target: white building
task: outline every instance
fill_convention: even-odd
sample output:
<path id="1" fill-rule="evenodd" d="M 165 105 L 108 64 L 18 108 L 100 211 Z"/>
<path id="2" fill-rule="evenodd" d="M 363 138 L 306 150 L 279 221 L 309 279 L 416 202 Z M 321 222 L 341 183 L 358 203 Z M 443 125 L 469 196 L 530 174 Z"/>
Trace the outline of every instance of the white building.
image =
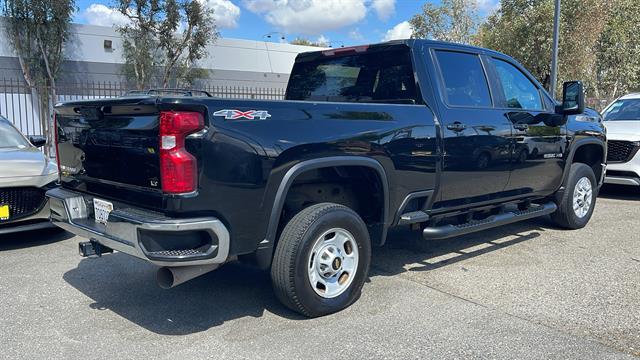
<path id="1" fill-rule="evenodd" d="M 270 42 L 220 38 L 208 48 L 209 56 L 200 62 L 199 66 L 212 71 L 207 85 L 244 86 L 281 89 L 285 87 L 296 55 L 301 52 L 318 51 L 318 47 L 312 47 Z M 123 63 L 121 38 L 114 28 L 89 25 L 73 24 L 72 34 L 65 50 L 66 59 L 60 75 L 59 83 L 93 82 L 124 82 L 125 80 L 121 73 Z M 0 41 L 0 78 L 21 79 L 20 67 L 11 46 L 7 41 Z"/>

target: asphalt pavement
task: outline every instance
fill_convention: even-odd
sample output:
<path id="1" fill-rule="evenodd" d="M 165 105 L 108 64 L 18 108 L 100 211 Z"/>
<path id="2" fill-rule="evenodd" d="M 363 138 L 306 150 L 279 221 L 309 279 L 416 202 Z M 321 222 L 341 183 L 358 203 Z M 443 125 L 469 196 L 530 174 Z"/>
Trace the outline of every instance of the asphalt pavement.
<path id="1" fill-rule="evenodd" d="M 374 250 L 371 275 L 360 300 L 345 311 L 318 319 L 304 319 L 280 305 L 272 292 L 268 273 L 237 264 L 231 264 L 170 290 L 162 290 L 154 283 L 155 267 L 117 252 L 98 259 L 81 259 L 77 254 L 77 244 L 80 239 L 62 231 L 46 230 L 0 237 L 0 358 L 15 359 L 81 358 L 86 359 L 172 358 L 321 359 L 450 359 L 619 359 L 640 357 L 640 189 L 607 186 L 599 199 L 594 217 L 585 229 L 574 231 L 557 230 L 545 217 L 423 246 L 415 234 L 405 231 L 394 231 L 385 247 Z"/>

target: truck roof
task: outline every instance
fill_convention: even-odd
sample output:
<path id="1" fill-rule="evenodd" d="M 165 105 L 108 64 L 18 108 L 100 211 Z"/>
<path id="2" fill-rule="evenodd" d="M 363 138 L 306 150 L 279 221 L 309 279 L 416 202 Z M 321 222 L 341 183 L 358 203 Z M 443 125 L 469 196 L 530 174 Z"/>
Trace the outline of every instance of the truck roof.
<path id="1" fill-rule="evenodd" d="M 418 45 L 425 45 L 452 49 L 469 50 L 476 52 L 482 52 L 509 58 L 512 58 L 507 55 L 490 49 L 465 44 L 425 39 L 401 39 L 377 43 L 360 45 L 348 47 L 336 48 L 300 53 L 297 58 L 297 60 L 305 60 L 315 58 L 324 55 L 334 55 L 343 52 L 348 52 L 349 50 L 362 51 L 374 48 L 383 48 L 388 46 L 405 45 L 412 48 Z"/>

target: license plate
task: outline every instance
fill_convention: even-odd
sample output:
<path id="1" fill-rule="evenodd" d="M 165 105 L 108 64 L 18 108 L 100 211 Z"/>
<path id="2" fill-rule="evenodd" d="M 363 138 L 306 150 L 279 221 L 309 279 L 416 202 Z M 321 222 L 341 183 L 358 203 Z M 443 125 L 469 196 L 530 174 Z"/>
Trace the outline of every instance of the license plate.
<path id="1" fill-rule="evenodd" d="M 0 205 L 0 220 L 8 220 L 10 216 L 10 210 L 9 205 Z"/>
<path id="2" fill-rule="evenodd" d="M 113 203 L 93 198 L 94 210 L 94 218 L 96 223 L 107 224 L 107 222 L 110 212 L 113 211 Z"/>

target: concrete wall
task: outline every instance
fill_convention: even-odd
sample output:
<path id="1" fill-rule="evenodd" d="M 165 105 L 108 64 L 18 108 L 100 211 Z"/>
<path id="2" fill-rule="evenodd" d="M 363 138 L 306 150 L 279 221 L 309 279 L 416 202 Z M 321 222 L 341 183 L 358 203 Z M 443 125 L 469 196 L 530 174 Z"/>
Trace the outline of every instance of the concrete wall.
<path id="1" fill-rule="evenodd" d="M 296 55 L 301 52 L 318 50 L 320 48 L 249 40 L 219 38 L 214 45 L 209 46 L 209 56 L 197 65 L 210 71 L 209 85 L 245 86 L 269 88 L 284 88 Z M 120 82 L 127 80 L 121 75 L 121 68 L 123 63 L 121 38 L 113 28 L 88 25 L 74 24 L 72 34 L 65 50 L 66 59 L 59 81 L 72 83 L 90 81 L 101 82 L 105 81 Z M 21 78 L 19 66 L 10 44 L 6 41 L 0 41 L 0 78 Z M 108 50 L 104 48 L 104 40 L 111 40 L 113 50 Z M 4 27 L 0 22 L 0 32 L 4 33 Z"/>

